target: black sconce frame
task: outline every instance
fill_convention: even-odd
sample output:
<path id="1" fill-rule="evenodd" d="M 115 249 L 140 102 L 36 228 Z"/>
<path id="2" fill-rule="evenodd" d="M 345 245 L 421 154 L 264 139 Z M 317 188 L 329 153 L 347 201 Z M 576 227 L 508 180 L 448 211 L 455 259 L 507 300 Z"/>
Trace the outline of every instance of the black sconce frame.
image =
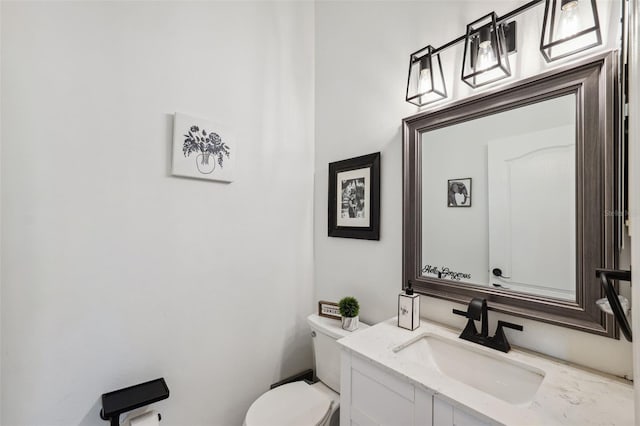
<path id="1" fill-rule="evenodd" d="M 545 0 L 545 6 L 544 17 L 540 45 L 540 50 L 546 62 L 550 62 L 576 54 L 601 44 L 602 40 L 596 1 L 590 0 L 592 10 L 594 19 L 594 25 L 576 33 L 571 36 L 545 43 L 545 34 L 549 31 L 552 35 L 555 30 L 554 26 L 555 20 L 555 16 L 559 13 L 558 8 L 558 3 L 562 7 L 567 0 Z M 596 41 L 577 50 L 570 51 L 557 56 L 552 57 L 547 50 L 583 36 L 595 31 Z M 577 0 L 580 1 L 588 1 L 586 0 Z"/>
<path id="2" fill-rule="evenodd" d="M 439 53 L 432 53 L 435 49 L 430 44 L 424 48 L 410 55 L 410 59 L 406 95 L 406 101 L 420 107 L 447 97 L 447 92 Z M 428 67 L 430 74 L 430 80 L 431 86 L 430 90 L 421 91 L 419 87 L 420 71 Z M 412 75 L 413 67 L 417 64 L 419 64 L 416 86 L 416 94 L 410 96 L 410 89 L 412 81 Z M 442 90 L 437 90 L 434 77 L 439 78 L 442 83 Z M 423 102 L 423 98 L 430 94 L 435 94 L 437 97 L 426 102 Z M 438 64 L 435 69 L 439 74 L 434 76 L 434 62 Z"/>
<path id="3" fill-rule="evenodd" d="M 508 52 L 505 32 L 504 28 L 507 24 L 497 24 L 497 15 L 494 11 L 488 14 L 467 25 L 461 75 L 461 80 L 473 88 L 491 83 L 510 76 L 511 72 L 510 65 L 507 56 Z M 485 38 L 489 39 L 496 58 L 496 64 L 488 68 L 479 70 L 476 69 L 478 61 L 478 52 L 481 43 Z M 495 78 L 478 83 L 476 79 L 480 75 L 498 68 L 504 73 Z M 513 40 L 509 44 L 513 46 L 515 52 L 515 30 L 509 33 Z M 466 74 L 467 65 L 469 59 L 471 72 Z M 479 27 L 475 27 L 478 24 L 486 21 L 490 19 L 488 23 Z M 515 27 L 515 22 L 510 23 Z"/>

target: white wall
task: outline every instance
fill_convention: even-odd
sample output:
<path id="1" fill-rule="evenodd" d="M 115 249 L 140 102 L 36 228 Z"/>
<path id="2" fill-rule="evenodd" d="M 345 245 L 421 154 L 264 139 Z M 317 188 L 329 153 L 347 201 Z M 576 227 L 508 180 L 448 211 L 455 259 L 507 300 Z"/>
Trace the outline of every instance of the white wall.
<path id="1" fill-rule="evenodd" d="M 2 259 L 2 425 L 105 425 L 98 415 L 101 393 L 164 375 L 172 392 L 169 400 L 158 404 L 166 425 L 239 425 L 250 403 L 276 380 L 311 366 L 311 344 L 305 318 L 312 310 L 313 62 L 313 3 L 185 2 L 2 2 Z M 236 181 L 229 185 L 169 176 L 172 115 L 177 110 L 228 123 L 235 130 L 239 145 Z"/>
<path id="2" fill-rule="evenodd" d="M 317 2 L 316 10 L 316 115 L 314 258 L 316 299 L 336 300 L 345 295 L 352 295 L 361 299 L 361 316 L 364 321 L 373 323 L 397 315 L 397 295 L 401 288 L 402 226 L 402 152 L 401 119 L 419 110 L 404 101 L 409 54 L 427 44 L 439 46 L 463 33 L 467 24 L 493 10 L 502 15 L 526 1 L 471 1 Z M 381 150 L 381 234 L 379 242 L 327 237 L 327 183 L 328 163 Z M 624 340 L 618 341 L 541 323 L 492 313 L 493 322 L 504 318 L 524 325 L 525 332 L 509 334 L 513 343 L 581 364 L 620 375 L 632 375 L 631 346 Z M 548 69 L 538 49 L 543 6 L 518 18 L 520 39 L 513 77 L 506 84 Z M 443 65 L 451 101 L 476 93 L 459 80 L 462 50 L 461 45 L 443 54 Z M 427 318 L 463 328 L 465 319 L 451 314 L 452 303 L 422 296 L 421 313 Z M 617 45 L 617 29 L 608 24 L 619 20 L 619 3 L 615 1 L 598 2 L 601 22 L 605 30 L 605 44 L 601 50 Z M 430 107 L 437 108 L 445 102 Z"/>

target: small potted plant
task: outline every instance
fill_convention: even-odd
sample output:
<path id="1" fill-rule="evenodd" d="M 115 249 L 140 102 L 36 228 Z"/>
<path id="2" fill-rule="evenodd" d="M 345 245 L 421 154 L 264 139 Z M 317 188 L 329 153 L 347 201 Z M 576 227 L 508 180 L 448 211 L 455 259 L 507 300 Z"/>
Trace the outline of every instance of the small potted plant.
<path id="1" fill-rule="evenodd" d="M 350 297 L 345 297 L 338 302 L 339 310 L 342 317 L 342 328 L 348 331 L 353 331 L 357 329 L 359 325 L 359 304 L 356 298 L 348 296 Z"/>

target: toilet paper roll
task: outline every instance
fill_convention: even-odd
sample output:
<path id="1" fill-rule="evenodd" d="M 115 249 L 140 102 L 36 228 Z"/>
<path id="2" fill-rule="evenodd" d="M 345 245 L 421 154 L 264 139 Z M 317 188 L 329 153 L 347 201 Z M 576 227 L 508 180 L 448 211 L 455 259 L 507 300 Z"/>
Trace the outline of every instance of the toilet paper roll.
<path id="1" fill-rule="evenodd" d="M 150 411 L 135 417 L 130 420 L 130 426 L 159 426 L 159 419 L 157 411 Z"/>

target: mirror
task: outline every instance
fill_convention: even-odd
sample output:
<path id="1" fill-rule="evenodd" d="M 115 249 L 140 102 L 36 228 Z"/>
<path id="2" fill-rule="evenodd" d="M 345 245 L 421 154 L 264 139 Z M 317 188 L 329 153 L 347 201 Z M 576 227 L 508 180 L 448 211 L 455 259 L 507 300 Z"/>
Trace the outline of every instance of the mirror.
<path id="1" fill-rule="evenodd" d="M 616 324 L 596 307 L 595 302 L 603 294 L 595 274 L 595 268 L 614 268 L 617 263 L 617 216 L 606 213 L 615 211 L 617 186 L 615 109 L 616 95 L 616 56 L 609 53 L 572 67 L 568 66 L 440 109 L 415 115 L 404 120 L 403 287 L 409 282 L 419 293 L 463 303 L 474 297 L 487 298 L 490 309 L 617 338 Z"/>
<path id="2" fill-rule="evenodd" d="M 422 276 L 507 289 L 517 292 L 576 301 L 576 229 L 575 188 L 576 94 L 568 94 L 529 105 L 420 133 L 422 176 Z"/>

